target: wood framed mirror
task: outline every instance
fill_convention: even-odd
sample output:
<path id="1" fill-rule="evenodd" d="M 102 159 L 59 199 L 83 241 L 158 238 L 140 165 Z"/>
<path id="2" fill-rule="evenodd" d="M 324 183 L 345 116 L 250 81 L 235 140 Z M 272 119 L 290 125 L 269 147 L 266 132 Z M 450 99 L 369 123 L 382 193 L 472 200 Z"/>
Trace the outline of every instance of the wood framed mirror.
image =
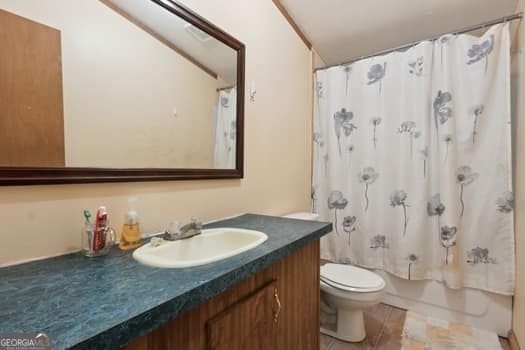
<path id="1" fill-rule="evenodd" d="M 245 60 L 244 44 L 175 0 L 97 0 L 80 2 L 48 0 L 28 3 L 15 0 L 4 0 L 0 6 L 0 39 L 3 47 L 0 53 L 0 179 L 0 185 L 20 185 L 209 179 L 234 179 L 243 177 Z"/>

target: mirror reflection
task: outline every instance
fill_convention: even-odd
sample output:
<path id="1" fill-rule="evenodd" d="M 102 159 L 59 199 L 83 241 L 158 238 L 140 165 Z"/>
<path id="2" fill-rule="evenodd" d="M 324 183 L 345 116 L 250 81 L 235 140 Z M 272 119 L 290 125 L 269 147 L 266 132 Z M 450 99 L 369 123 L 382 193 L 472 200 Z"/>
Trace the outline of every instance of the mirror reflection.
<path id="1" fill-rule="evenodd" d="M 223 43 L 151 1 L 139 0 L 42 0 L 36 1 L 2 0 L 0 4 L 0 77 L 0 167 L 53 167 L 234 169 L 236 160 L 237 52 Z"/>

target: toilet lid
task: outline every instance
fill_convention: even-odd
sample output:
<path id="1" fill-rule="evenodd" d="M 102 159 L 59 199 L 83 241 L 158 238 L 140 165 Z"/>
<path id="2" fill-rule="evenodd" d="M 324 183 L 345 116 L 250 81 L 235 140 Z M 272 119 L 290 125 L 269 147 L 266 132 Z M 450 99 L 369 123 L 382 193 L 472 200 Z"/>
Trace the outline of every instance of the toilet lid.
<path id="1" fill-rule="evenodd" d="M 289 214 L 283 217 L 288 218 L 304 220 L 317 221 L 319 218 L 319 214 L 315 213 L 307 212 L 298 212 L 290 214 Z"/>
<path id="2" fill-rule="evenodd" d="M 344 289 L 368 291 L 379 290 L 384 288 L 385 284 L 384 280 L 378 275 L 365 269 L 354 266 L 348 265 L 328 263 L 321 267 L 321 280 L 327 284 L 335 288 Z"/>

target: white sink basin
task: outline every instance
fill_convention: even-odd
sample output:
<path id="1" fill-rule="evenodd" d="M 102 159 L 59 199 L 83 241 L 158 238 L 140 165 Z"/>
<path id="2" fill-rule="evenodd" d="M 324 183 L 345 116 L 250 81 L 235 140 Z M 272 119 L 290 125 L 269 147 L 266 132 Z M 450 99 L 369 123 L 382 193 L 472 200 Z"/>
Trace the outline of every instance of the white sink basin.
<path id="1" fill-rule="evenodd" d="M 202 265 L 228 258 L 247 251 L 256 247 L 268 239 L 267 235 L 259 231 L 234 228 L 219 228 L 215 229 L 204 229 L 201 234 L 190 238 L 176 241 L 162 241 L 157 245 L 149 243 L 135 250 L 133 254 L 133 258 L 143 264 L 163 268 L 182 268 Z"/>

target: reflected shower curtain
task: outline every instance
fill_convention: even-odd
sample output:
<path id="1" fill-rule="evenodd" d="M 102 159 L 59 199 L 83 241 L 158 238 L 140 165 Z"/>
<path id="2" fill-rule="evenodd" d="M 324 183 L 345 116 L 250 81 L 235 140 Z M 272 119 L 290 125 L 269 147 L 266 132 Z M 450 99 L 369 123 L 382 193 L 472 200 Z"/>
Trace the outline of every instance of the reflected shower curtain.
<path id="1" fill-rule="evenodd" d="M 235 169 L 236 165 L 236 105 L 237 101 L 236 88 L 219 90 L 219 95 L 216 120 L 216 128 L 214 150 L 214 169 Z"/>
<path id="2" fill-rule="evenodd" d="M 334 223 L 334 232 L 322 240 L 322 258 L 382 270 L 410 280 L 430 279 L 442 281 L 451 288 L 470 287 L 508 295 L 514 292 L 514 257 L 513 202 L 511 177 L 510 114 L 510 49 L 508 24 L 493 27 L 480 38 L 467 35 L 445 36 L 434 42 L 423 42 L 402 53 L 396 52 L 316 72 L 316 85 L 314 140 L 314 173 L 312 194 L 314 210 Z"/>

